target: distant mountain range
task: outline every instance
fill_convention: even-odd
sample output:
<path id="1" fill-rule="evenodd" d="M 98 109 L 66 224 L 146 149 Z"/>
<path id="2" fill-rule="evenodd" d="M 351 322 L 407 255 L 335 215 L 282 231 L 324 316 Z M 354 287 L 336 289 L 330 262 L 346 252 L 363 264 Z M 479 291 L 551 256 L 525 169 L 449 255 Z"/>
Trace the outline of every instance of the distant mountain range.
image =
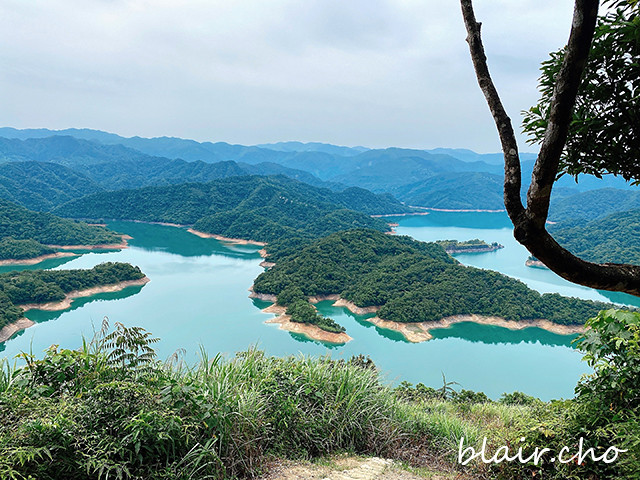
<path id="1" fill-rule="evenodd" d="M 389 193 L 407 204 L 430 208 L 503 210 L 502 193 L 502 154 L 479 154 L 469 150 L 440 148 L 429 150 L 395 148 L 379 149 L 339 146 L 322 143 L 285 142 L 248 146 L 196 141 L 170 137 L 148 138 L 134 137 L 128 138 L 98 130 L 82 129 L 51 130 L 45 129 L 23 129 L 0 128 L 0 167 L 0 197 L 12 200 L 34 209 L 47 210 L 85 194 L 101 191 L 208 181 L 242 175 L 283 175 L 312 185 L 341 191 L 350 186 L 361 187 L 377 193 Z M 571 195 L 595 189 L 612 188 L 634 192 L 639 188 L 629 186 L 623 179 L 610 176 L 603 179 L 581 176 L 577 184 L 572 177 L 563 176 L 554 187 L 554 204 L 562 199 L 562 205 L 572 205 Z M 524 193 L 535 161 L 535 154 L 521 153 Z"/>

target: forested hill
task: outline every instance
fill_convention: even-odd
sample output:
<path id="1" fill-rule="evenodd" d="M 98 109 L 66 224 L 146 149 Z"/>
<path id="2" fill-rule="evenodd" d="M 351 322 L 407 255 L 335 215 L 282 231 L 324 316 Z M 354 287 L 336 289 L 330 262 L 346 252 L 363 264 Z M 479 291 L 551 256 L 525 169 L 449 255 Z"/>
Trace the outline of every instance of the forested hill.
<path id="1" fill-rule="evenodd" d="M 561 324 L 580 324 L 607 306 L 607 304 L 564 297 L 557 294 L 540 294 L 519 281 L 496 272 L 463 266 L 446 254 L 443 248 L 436 244 L 420 242 L 404 236 L 391 236 L 369 230 L 355 230 L 335 233 L 325 238 L 296 244 L 276 243 L 267 246 L 268 260 L 276 262 L 274 266 L 256 278 L 253 288 L 256 293 L 272 294 L 285 299 L 323 295 L 337 294 L 361 307 L 379 306 L 378 317 L 398 322 L 414 322 L 435 321 L 448 316 L 463 314 L 473 314 L 497 316 L 510 320 L 545 319 Z"/>
<path id="2" fill-rule="evenodd" d="M 83 245 L 116 244 L 121 242 L 121 236 L 103 227 L 87 225 L 86 223 L 60 218 L 50 213 L 34 212 L 8 201 L 0 199 L 0 259 L 20 259 L 36 257 L 43 254 L 51 253 L 51 250 L 43 245 Z"/>
<path id="3" fill-rule="evenodd" d="M 85 175 L 59 164 L 33 161 L 16 162 L 0 163 L 0 197 L 21 205 L 32 210 L 47 211 L 56 206 L 76 198 L 105 189 Z"/>
<path id="4" fill-rule="evenodd" d="M 549 229 L 555 239 L 563 246 L 576 255 L 590 261 L 600 263 L 629 263 L 636 264 L 640 263 L 640 209 L 615 213 L 586 223 L 578 220 L 573 221 L 567 220 Z"/>
<path id="5" fill-rule="evenodd" d="M 14 322 L 22 316 L 23 310 L 19 305 L 62 301 L 68 293 L 77 290 L 81 290 L 128 281 L 142 279 L 144 275 L 139 268 L 129 264 L 108 262 L 96 266 L 87 270 L 44 270 L 13 272 L 0 274 L 0 329 L 6 325 Z"/>
<path id="6" fill-rule="evenodd" d="M 551 203 L 549 215 L 550 220 L 558 222 L 580 219 L 589 221 L 604 217 L 613 213 L 626 211 L 636 209 L 640 209 L 640 187 L 628 190 L 609 188 L 599 189 L 580 193 Z"/>
<path id="7" fill-rule="evenodd" d="M 316 187 L 281 176 L 270 177 L 246 176 L 228 178 L 201 184 L 196 183 L 162 187 L 148 187 L 140 189 L 98 193 L 69 202 L 55 210 L 57 214 L 67 217 L 95 219 L 119 219 L 175 223 L 194 226 L 196 230 L 229 237 L 269 242 L 282 237 L 293 236 L 314 237 L 349 228 L 366 227 L 382 231 L 390 230 L 383 220 L 371 218 L 369 214 L 379 214 L 405 212 L 410 210 L 388 195 L 376 195 L 363 189 L 353 188 L 338 192 Z"/>
<path id="8" fill-rule="evenodd" d="M 87 184 L 93 183 L 99 185 L 93 191 L 102 189 L 111 190 L 157 185 L 166 185 L 197 181 L 204 182 L 226 177 L 252 174 L 261 175 L 273 175 L 280 174 L 315 185 L 322 186 L 333 185 L 322 181 L 307 171 L 281 165 L 270 161 L 270 156 L 266 155 L 263 160 L 250 164 L 235 161 L 222 156 L 219 161 L 212 163 L 154 156 L 120 145 L 105 145 L 68 136 L 53 136 L 45 138 L 31 138 L 25 140 L 0 138 L 0 162 L 12 165 L 11 170 L 5 174 L 0 170 L 0 185 L 11 183 L 7 187 L 11 189 L 16 188 L 20 191 L 26 190 L 11 180 L 16 174 L 31 181 L 37 181 L 44 173 L 51 177 L 51 166 L 48 172 L 39 172 L 33 164 L 44 165 L 55 164 L 59 167 L 53 171 L 61 176 L 54 181 L 69 179 L 73 191 L 77 182 L 71 177 L 80 175 L 87 179 Z M 19 200 L 6 195 L 0 189 L 0 195 L 11 200 Z M 9 177 L 9 182 L 2 177 Z M 65 167 L 71 169 L 65 172 Z"/>

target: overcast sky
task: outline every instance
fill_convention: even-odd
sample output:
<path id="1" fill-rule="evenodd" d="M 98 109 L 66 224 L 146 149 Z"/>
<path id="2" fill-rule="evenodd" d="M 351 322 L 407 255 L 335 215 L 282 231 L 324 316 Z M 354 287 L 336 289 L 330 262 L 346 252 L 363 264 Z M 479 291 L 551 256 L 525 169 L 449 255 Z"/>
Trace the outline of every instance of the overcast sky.
<path id="1" fill-rule="evenodd" d="M 453 147 L 492 153 L 500 149 L 493 123 L 474 77 L 458 0 L 2 0 L 0 7 L 0 126 L 53 128 L 82 127 L 105 130 L 127 136 L 169 136 L 247 144 L 293 140 L 376 147 L 398 146 L 420 148 Z M 491 70 L 515 126 L 520 129 L 520 111 L 536 103 L 539 65 L 549 52 L 567 43 L 573 3 L 567 0 L 476 0 L 476 15 L 480 19 Z M 521 140 L 521 151 L 533 151 Z"/>

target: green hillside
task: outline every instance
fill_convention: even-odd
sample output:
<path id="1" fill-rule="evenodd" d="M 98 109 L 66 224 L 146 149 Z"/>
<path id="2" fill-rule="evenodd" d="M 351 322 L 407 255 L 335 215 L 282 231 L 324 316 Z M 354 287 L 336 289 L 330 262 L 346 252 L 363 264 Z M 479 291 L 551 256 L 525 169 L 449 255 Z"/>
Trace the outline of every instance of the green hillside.
<path id="1" fill-rule="evenodd" d="M 567 249 L 578 256 L 587 260 L 600 263 L 625 263 L 640 264 L 640 209 L 611 214 L 587 223 L 577 221 L 573 222 L 565 221 L 552 228 L 551 232 L 556 240 Z"/>
<path id="2" fill-rule="evenodd" d="M 101 186 L 86 176 L 62 165 L 50 163 L 31 161 L 0 163 L 0 198 L 22 205 L 32 210 L 47 211 L 56 206 L 76 198 L 103 190 Z"/>
<path id="3" fill-rule="evenodd" d="M 416 322 L 433 321 L 453 315 L 472 314 L 497 316 L 510 320 L 546 319 L 561 324 L 579 324 L 609 305 L 602 303 L 563 297 L 557 294 L 540 294 L 519 281 L 496 272 L 463 266 L 447 255 L 442 247 L 436 244 L 420 242 L 407 237 L 391 236 L 369 230 L 354 230 L 332 234 L 326 238 L 294 244 L 278 243 L 266 246 L 269 257 L 276 265 L 258 276 L 253 285 L 254 292 L 277 295 L 279 304 L 281 296 L 311 296 L 337 294 L 361 307 L 380 306 L 378 317 L 398 322 Z"/>
<path id="4" fill-rule="evenodd" d="M 318 237 L 339 230 L 361 227 L 366 227 L 388 232 L 389 228 L 384 221 L 369 217 L 374 213 L 395 213 L 409 210 L 389 196 L 377 196 L 363 189 L 349 189 L 344 192 L 333 192 L 327 189 L 321 189 L 284 177 L 267 177 L 247 176 L 223 179 L 203 184 L 186 184 L 164 187 L 147 187 L 141 189 L 99 193 L 69 202 L 54 211 L 58 214 L 68 217 L 98 219 L 102 218 L 164 222 L 192 225 L 198 230 L 223 236 L 261 241 L 270 241 L 288 236 Z M 365 211 L 356 211 L 351 208 L 359 208 Z"/>
<path id="5" fill-rule="evenodd" d="M 447 209 L 466 209 L 471 210 L 475 209 L 504 210 L 503 191 L 503 180 L 500 176 L 488 173 L 478 172 L 456 172 L 439 174 L 415 183 L 408 184 L 393 189 L 392 193 L 408 205 Z"/>
<path id="6" fill-rule="evenodd" d="M 626 190 L 611 188 L 603 188 L 584 192 L 551 202 L 549 215 L 549 219 L 556 222 L 568 221 L 579 219 L 590 221 L 603 217 L 616 212 L 621 212 L 640 208 L 640 188 L 633 190 Z"/>
<path id="7" fill-rule="evenodd" d="M 60 218 L 50 213 L 34 212 L 8 201 L 0 199 L 0 259 L 15 259 L 32 258 L 52 251 L 43 245 L 84 245 L 117 244 L 121 242 L 121 237 L 115 233 L 101 226 L 92 226 L 82 222 L 77 222 Z"/>

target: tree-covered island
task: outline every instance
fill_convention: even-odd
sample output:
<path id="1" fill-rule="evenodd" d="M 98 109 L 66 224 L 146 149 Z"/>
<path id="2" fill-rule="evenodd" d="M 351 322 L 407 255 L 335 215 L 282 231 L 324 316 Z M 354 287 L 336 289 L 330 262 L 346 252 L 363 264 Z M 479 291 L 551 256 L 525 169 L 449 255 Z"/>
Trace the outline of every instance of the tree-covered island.
<path id="1" fill-rule="evenodd" d="M 541 294 L 527 287 L 524 283 L 496 272 L 464 266 L 448 255 L 441 245 L 417 241 L 405 236 L 392 236 L 371 230 L 358 229 L 336 233 L 316 240 L 292 240 L 267 244 L 266 251 L 269 261 L 276 264 L 255 278 L 253 289 L 255 294 L 276 296 L 278 304 L 286 307 L 292 321 L 310 323 L 331 331 L 339 331 L 340 327 L 326 319 L 320 320 L 308 302 L 309 297 L 338 296 L 355 307 L 376 311 L 378 318 L 393 322 L 414 324 L 439 321 L 444 318 L 460 315 L 473 315 L 499 317 L 506 320 L 525 323 L 543 319 L 561 326 L 579 326 L 609 304 L 565 297 L 557 294 Z"/>
<path id="2" fill-rule="evenodd" d="M 504 248 L 504 246 L 496 242 L 488 243 L 479 239 L 474 239 L 465 241 L 449 240 L 439 240 L 435 242 L 444 248 L 446 252 L 450 254 L 461 253 L 480 253 L 489 252 Z"/>
<path id="3" fill-rule="evenodd" d="M 23 315 L 25 310 L 38 305 L 49 304 L 53 302 L 61 302 L 79 291 L 87 295 L 97 293 L 102 288 L 108 286 L 125 286 L 148 281 L 140 268 L 126 263 L 107 262 L 96 266 L 91 269 L 16 271 L 0 274 L 0 342 L 6 340 L 14 332 L 7 332 L 4 328 L 19 320 Z M 95 293 L 89 289 L 96 289 Z"/>

